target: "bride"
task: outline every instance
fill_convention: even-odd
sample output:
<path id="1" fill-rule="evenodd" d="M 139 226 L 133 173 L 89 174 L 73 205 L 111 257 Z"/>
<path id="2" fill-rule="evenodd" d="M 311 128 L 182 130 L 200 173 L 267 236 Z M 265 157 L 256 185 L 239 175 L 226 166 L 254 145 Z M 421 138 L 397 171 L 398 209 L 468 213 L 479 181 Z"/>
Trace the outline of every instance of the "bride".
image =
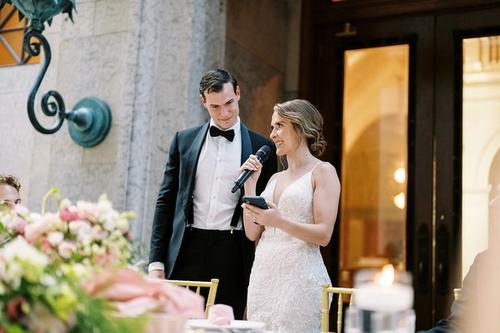
<path id="1" fill-rule="evenodd" d="M 335 168 L 329 163 L 317 159 L 323 153 L 326 143 L 322 134 L 323 120 L 318 110 L 306 100 L 294 100 L 275 105 L 271 123 L 272 130 L 270 136 L 276 146 L 277 156 L 286 157 L 288 168 L 272 176 L 262 194 L 270 209 L 261 209 L 248 204 L 243 204 L 245 233 L 250 240 L 258 241 L 248 289 L 247 319 L 265 322 L 269 331 L 291 333 L 308 333 L 320 331 L 320 310 L 321 286 L 326 283 L 330 284 L 330 280 L 321 256 L 319 247 L 329 245 L 337 214 L 340 191 L 340 184 Z M 256 156 L 252 155 L 240 168 L 254 171 L 244 187 L 245 195 L 255 195 L 255 188 L 262 166 Z"/>

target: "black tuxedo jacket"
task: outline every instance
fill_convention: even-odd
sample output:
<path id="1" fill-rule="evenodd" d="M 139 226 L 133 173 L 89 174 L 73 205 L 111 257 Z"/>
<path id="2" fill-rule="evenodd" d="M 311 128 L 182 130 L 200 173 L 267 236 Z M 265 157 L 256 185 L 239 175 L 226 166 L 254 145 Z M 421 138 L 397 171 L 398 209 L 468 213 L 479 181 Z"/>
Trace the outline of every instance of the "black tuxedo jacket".
<path id="1" fill-rule="evenodd" d="M 165 264 L 166 277 L 169 278 L 173 270 L 182 242 L 187 224 L 193 224 L 193 193 L 198 159 L 209 128 L 209 122 L 201 126 L 177 132 L 170 146 L 163 181 L 159 192 L 154 215 L 150 248 L 150 262 L 160 261 Z M 257 193 L 261 193 L 272 174 L 276 172 L 276 157 L 274 144 L 269 140 L 251 131 L 241 123 L 241 138 L 242 144 L 241 165 L 251 154 L 255 154 L 258 149 L 264 145 L 268 145 L 272 149 L 268 161 L 264 163 L 263 169 L 257 184 Z M 244 238 L 247 257 L 243 259 L 251 266 L 253 259 L 253 243 Z M 242 210 L 239 203 L 235 208 L 240 216 Z M 229 195 L 231 189 L 227 189 Z"/>

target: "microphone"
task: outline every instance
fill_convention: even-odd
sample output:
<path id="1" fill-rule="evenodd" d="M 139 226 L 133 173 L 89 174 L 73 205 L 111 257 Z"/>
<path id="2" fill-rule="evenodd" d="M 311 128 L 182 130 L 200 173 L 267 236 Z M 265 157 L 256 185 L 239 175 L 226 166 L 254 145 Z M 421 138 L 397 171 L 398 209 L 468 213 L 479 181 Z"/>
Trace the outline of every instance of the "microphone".
<path id="1" fill-rule="evenodd" d="M 253 172 L 253 170 L 244 170 L 237 179 L 231 191 L 233 193 L 234 193 L 243 186 L 243 185 Z M 262 163 L 266 161 L 271 151 L 270 147 L 266 145 L 264 145 L 255 154 L 260 163 Z"/>

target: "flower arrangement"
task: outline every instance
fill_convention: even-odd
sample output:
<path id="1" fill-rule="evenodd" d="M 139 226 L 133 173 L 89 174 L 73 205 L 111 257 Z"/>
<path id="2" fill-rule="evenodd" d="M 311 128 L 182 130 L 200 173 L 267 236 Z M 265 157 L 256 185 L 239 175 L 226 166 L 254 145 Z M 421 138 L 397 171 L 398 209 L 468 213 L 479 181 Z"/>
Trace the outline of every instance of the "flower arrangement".
<path id="1" fill-rule="evenodd" d="M 112 319 L 112 309 L 104 299 L 93 298 L 80 287 L 80 282 L 71 265 L 62 265 L 51 261 L 50 257 L 43 253 L 25 240 L 21 235 L 6 243 L 0 250 L 0 314 L 0 332 L 22 333 L 26 332 L 37 333 L 48 333 L 85 332 L 89 328 L 96 332 L 137 332 L 142 330 L 144 325 L 138 320 L 132 320 L 124 318 Z"/>
<path id="2" fill-rule="evenodd" d="M 104 267 L 108 269 L 114 267 L 121 267 L 127 264 L 131 256 L 131 238 L 129 228 L 129 221 L 134 218 L 134 214 L 130 212 L 119 213 L 113 209 L 112 205 L 105 195 L 101 196 L 97 203 L 82 201 L 73 204 L 67 199 L 59 200 L 59 211 L 54 213 L 50 212 L 45 213 L 45 203 L 50 196 L 60 197 L 58 190 L 53 188 L 46 195 L 42 203 L 42 214 L 32 213 L 23 207 L 16 207 L 15 211 L 3 210 L 0 214 L 0 233 L 4 235 L 0 240 L 4 242 L 17 236 L 22 236 L 29 243 L 48 255 L 51 260 L 75 264 L 79 263 L 97 269 Z"/>
<path id="3" fill-rule="evenodd" d="M 75 205 L 66 199 L 60 201 L 59 192 L 52 188 L 43 199 L 41 213 L 33 213 L 19 206 L 12 210 L 0 207 L 0 333 L 77 333 L 82 332 L 122 333 L 143 332 L 147 327 L 145 318 L 152 312 L 159 311 L 182 317 L 203 317 L 203 298 L 185 289 L 167 284 L 163 281 L 151 281 L 128 266 L 132 247 L 129 223 L 134 216 L 131 212 L 118 213 L 104 194 L 96 203 L 78 201 Z M 59 209 L 55 212 L 44 212 L 48 197 L 57 197 Z"/>

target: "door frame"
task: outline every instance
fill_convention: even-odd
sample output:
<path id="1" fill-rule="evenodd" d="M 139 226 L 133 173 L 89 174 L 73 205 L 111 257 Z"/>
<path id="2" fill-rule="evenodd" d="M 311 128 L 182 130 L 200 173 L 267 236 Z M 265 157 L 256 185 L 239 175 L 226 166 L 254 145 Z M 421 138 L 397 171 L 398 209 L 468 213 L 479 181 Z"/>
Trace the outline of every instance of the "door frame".
<path id="1" fill-rule="evenodd" d="M 416 18 L 395 19 L 366 23 L 360 22 L 353 26 L 358 30 L 358 35 L 345 38 L 336 34 L 335 28 L 325 28 L 319 31 L 320 45 L 320 52 L 317 62 L 319 69 L 315 89 L 317 95 L 314 101 L 322 112 L 325 122 L 325 136 L 329 144 L 324 158 L 331 162 L 341 175 L 342 120 L 343 98 L 343 54 L 346 49 L 351 49 L 400 44 L 410 44 L 410 74 L 408 122 L 408 151 L 407 226 L 406 266 L 408 270 L 414 273 L 413 283 L 415 290 L 415 307 L 417 315 L 421 322 L 429 322 L 433 319 L 427 310 L 434 298 L 430 271 L 432 266 L 431 227 L 433 212 L 432 201 L 427 199 L 432 197 L 433 189 L 432 163 L 433 159 L 432 140 L 433 134 L 432 121 L 433 89 L 428 83 L 432 78 L 432 58 L 425 54 L 425 47 L 416 45 L 432 46 L 433 22 L 432 17 L 414 17 Z M 333 240 L 330 246 L 322 251 L 333 282 L 338 285 L 339 267 L 339 250 L 341 227 L 340 222 L 335 228 Z M 419 233 L 419 246 L 415 246 L 417 230 L 425 230 Z M 428 70 L 416 72 L 416 68 L 425 68 Z M 417 89 L 420 97 L 415 99 Z M 341 221 L 342 215 L 337 220 Z"/>
<path id="2" fill-rule="evenodd" d="M 410 48 L 410 66 L 417 69 L 410 76 L 410 82 L 408 148 L 407 269 L 413 273 L 415 294 L 415 308 L 417 316 L 417 329 L 430 328 L 439 319 L 447 316 L 452 299 L 449 294 L 454 287 L 461 286 L 461 180 L 461 125 L 461 87 L 461 65 L 461 52 L 456 51 L 457 40 L 475 29 L 477 33 L 485 33 L 483 13 L 493 13 L 500 9 L 500 1 L 459 0 L 453 1 L 407 1 L 403 4 L 397 0 L 352 1 L 332 2 L 326 1 L 303 1 L 303 27 L 302 32 L 300 96 L 310 100 L 321 110 L 325 120 L 325 136 L 330 144 L 324 157 L 339 169 L 341 165 L 342 129 L 342 50 L 346 47 L 367 47 L 378 44 L 374 38 L 371 43 L 364 43 L 356 38 L 362 34 L 364 39 L 369 40 L 371 36 L 378 36 L 378 41 L 390 43 L 391 35 L 395 42 L 417 38 L 419 47 Z M 341 230 L 337 224 L 330 246 L 322 251 L 334 284 L 338 282 L 339 243 Z M 356 35 L 349 37 L 337 37 L 336 33 L 345 31 L 349 21 L 351 30 L 356 29 Z M 476 28 L 471 21 L 470 11 L 482 16 Z M 455 55 L 454 62 L 445 57 L 451 49 Z M 405 15 L 396 19 L 394 15 Z M 429 49 L 436 50 L 433 54 Z"/>
<path id="3" fill-rule="evenodd" d="M 461 286 L 462 266 L 462 166 L 462 148 L 463 140 L 462 136 L 463 94 L 463 55 L 462 42 L 463 38 L 479 37 L 489 35 L 500 35 L 500 6 L 493 8 L 441 15 L 436 19 L 436 87 L 440 89 L 436 94 L 434 110 L 435 114 L 435 127 L 441 130 L 435 132 L 436 150 L 436 225 L 437 231 L 444 225 L 449 232 L 452 239 L 449 248 L 440 250 L 439 246 L 447 246 L 437 242 L 437 251 L 436 266 L 438 270 L 436 276 L 438 292 L 443 294 L 450 288 Z M 455 266 L 448 267 L 451 271 L 446 282 L 439 278 L 440 252 L 450 253 L 454 258 Z M 442 307 L 448 304 L 438 299 L 435 307 Z M 450 61 L 450 49 L 455 59 Z M 441 285 L 444 281 L 447 285 Z"/>

